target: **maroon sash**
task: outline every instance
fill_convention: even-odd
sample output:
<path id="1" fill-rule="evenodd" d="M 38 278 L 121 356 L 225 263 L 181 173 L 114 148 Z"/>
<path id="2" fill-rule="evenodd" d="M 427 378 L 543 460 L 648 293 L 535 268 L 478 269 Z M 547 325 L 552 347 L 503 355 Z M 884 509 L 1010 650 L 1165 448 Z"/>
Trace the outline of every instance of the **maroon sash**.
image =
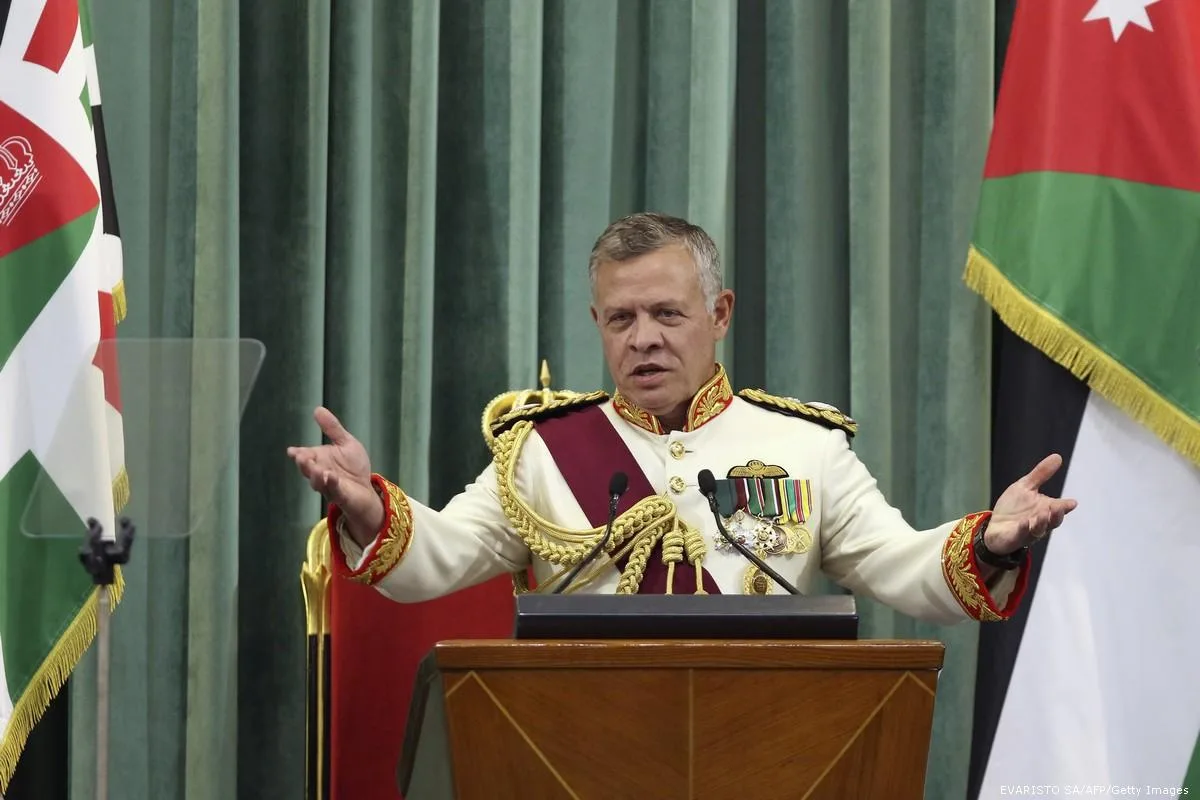
<path id="1" fill-rule="evenodd" d="M 614 472 L 623 471 L 629 479 L 628 489 L 617 504 L 618 515 L 655 492 L 636 460 L 600 407 L 593 405 L 563 416 L 544 419 L 536 422 L 536 430 L 545 443 L 570 489 L 593 527 L 605 526 L 608 518 L 608 484 Z M 667 567 L 662 560 L 661 539 L 649 556 L 638 594 L 665 594 L 667 587 Z M 693 566 L 684 560 L 674 566 L 673 593 L 688 594 L 695 592 L 696 578 Z M 709 573 L 701 567 L 704 589 L 711 594 L 719 594 L 720 590 Z M 615 563 L 623 571 L 628 560 L 627 556 Z"/>

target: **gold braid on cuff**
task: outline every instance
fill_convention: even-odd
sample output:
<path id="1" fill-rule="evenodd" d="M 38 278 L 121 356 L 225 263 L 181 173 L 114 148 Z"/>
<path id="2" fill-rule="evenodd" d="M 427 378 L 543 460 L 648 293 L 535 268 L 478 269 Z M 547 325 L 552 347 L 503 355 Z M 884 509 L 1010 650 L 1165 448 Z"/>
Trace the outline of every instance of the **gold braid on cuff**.
<path id="1" fill-rule="evenodd" d="M 412 511 L 406 495 L 399 487 L 377 475 L 372 475 L 372 482 L 385 503 L 385 522 L 374 551 L 369 561 L 349 576 L 351 580 L 373 586 L 400 563 L 407 551 L 413 535 L 413 524 Z M 342 527 L 344 518 L 339 518 L 337 526 Z"/>
<path id="2" fill-rule="evenodd" d="M 998 611 L 974 560 L 972 545 L 975 529 L 989 518 L 990 513 L 982 512 L 965 516 L 951 532 L 944 545 L 942 554 L 943 574 L 947 584 L 959 604 L 972 619 L 983 622 L 1000 621 L 1006 618 Z"/>

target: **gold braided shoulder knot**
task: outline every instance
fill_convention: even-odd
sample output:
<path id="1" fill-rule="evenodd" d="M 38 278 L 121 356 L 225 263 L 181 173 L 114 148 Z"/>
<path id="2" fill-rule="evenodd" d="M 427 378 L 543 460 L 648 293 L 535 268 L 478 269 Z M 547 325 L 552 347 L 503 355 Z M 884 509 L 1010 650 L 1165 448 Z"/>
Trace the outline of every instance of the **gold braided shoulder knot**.
<path id="1" fill-rule="evenodd" d="M 762 408 L 808 420 L 829 427 L 843 430 L 850 438 L 857 434 L 857 423 L 850 417 L 834 407 L 823 403 L 805 403 L 793 398 L 772 395 L 759 389 L 745 389 L 738 392 L 738 397 Z"/>
<path id="2" fill-rule="evenodd" d="M 520 451 L 534 427 L 530 420 L 520 420 L 493 439 L 493 458 L 501 505 L 507 518 L 534 556 L 564 568 L 538 589 L 546 590 L 569 569 L 580 562 L 604 534 L 604 527 L 579 530 L 562 527 L 542 517 L 527 504 L 516 489 L 516 470 Z M 611 562 L 630 554 L 618 584 L 617 594 L 633 594 L 638 591 L 650 553 L 663 537 L 669 537 L 670 554 L 673 558 L 676 546 L 681 546 L 691 560 L 704 557 L 702 548 L 697 555 L 696 546 L 688 547 L 688 527 L 679 519 L 675 505 L 665 497 L 655 495 L 644 498 L 615 519 L 611 536 L 605 547 Z M 572 588 L 579 589 L 601 576 L 610 562 L 601 562 L 582 574 Z M 682 532 L 682 540 L 677 542 L 673 534 Z"/>
<path id="3" fill-rule="evenodd" d="M 481 419 L 481 432 L 489 450 L 494 449 L 495 437 L 521 419 L 534 419 L 559 413 L 574 407 L 598 403 L 608 398 L 604 392 L 594 392 L 587 394 L 566 390 L 555 390 L 551 388 L 551 377 L 548 363 L 543 359 L 539 377 L 541 390 L 513 390 L 501 393 L 486 404 Z M 514 594 L 519 595 L 531 591 L 527 569 L 510 572 Z"/>

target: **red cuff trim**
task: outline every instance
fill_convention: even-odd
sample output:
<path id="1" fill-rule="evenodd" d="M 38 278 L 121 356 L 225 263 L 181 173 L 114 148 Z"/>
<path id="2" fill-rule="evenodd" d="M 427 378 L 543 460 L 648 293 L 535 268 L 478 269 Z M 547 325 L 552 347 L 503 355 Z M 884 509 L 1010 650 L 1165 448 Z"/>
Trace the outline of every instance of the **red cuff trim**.
<path id="1" fill-rule="evenodd" d="M 411 508 L 407 498 L 401 489 L 378 474 L 373 474 L 370 481 L 384 502 L 385 512 L 384 520 L 373 542 L 364 549 L 372 555 L 356 570 L 350 568 L 340 547 L 332 547 L 331 552 L 335 574 L 368 585 L 374 585 L 391 571 L 403 558 L 411 541 L 413 525 Z M 341 508 L 330 504 L 327 523 L 330 531 L 341 534 Z"/>
<path id="2" fill-rule="evenodd" d="M 974 620 L 986 622 L 1007 620 L 1015 613 L 1026 590 L 1031 557 L 1027 551 L 1023 564 L 1019 568 L 1016 584 L 1011 592 L 1003 609 L 998 608 L 988 589 L 975 558 L 972 544 L 976 531 L 990 519 L 991 511 L 970 514 L 962 519 L 948 537 L 943 547 L 943 573 L 948 586 L 965 613 Z"/>

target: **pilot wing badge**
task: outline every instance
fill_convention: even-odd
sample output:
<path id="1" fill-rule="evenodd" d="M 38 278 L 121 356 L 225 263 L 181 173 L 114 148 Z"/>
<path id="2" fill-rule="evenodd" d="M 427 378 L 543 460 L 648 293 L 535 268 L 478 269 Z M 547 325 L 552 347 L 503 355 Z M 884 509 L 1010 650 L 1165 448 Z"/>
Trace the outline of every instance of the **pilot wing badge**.
<path id="1" fill-rule="evenodd" d="M 725 479 L 716 481 L 718 508 L 729 534 L 764 560 L 773 556 L 805 553 L 812 547 L 813 538 L 807 524 L 812 508 L 811 480 L 790 478 L 784 468 L 752 459 L 747 465 L 731 467 Z M 744 577 L 745 593 L 762 594 L 769 592 L 772 581 L 751 563 Z M 718 551 L 733 551 L 733 546 L 720 537 L 715 545 Z"/>

